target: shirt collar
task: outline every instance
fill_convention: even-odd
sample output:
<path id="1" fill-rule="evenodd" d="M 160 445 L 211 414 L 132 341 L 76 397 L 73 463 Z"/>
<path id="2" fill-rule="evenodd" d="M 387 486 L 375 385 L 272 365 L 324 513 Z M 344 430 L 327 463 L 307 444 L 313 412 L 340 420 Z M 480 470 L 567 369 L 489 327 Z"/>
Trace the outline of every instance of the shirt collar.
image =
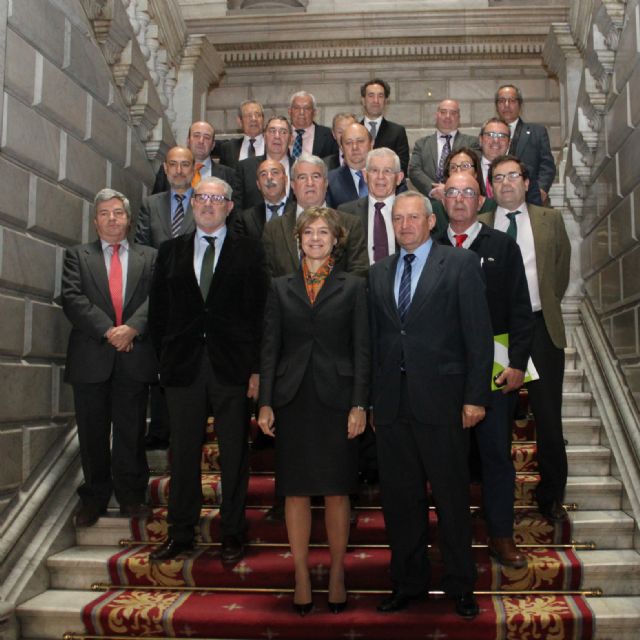
<path id="1" fill-rule="evenodd" d="M 118 244 L 127 251 L 129 248 L 129 244 L 127 238 L 125 237 L 124 239 L 117 243 L 113 242 L 108 242 L 100 238 L 101 244 L 101 245 L 103 252 L 112 245 L 114 244 Z"/>

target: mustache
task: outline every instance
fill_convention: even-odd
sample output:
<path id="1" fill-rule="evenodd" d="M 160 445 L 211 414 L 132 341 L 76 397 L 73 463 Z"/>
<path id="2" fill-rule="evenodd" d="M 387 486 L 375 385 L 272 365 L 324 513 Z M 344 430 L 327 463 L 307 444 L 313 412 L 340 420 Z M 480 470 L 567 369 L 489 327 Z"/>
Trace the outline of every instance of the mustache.
<path id="1" fill-rule="evenodd" d="M 267 188 L 271 188 L 277 186 L 277 185 L 276 181 L 272 179 L 268 179 L 265 185 Z"/>

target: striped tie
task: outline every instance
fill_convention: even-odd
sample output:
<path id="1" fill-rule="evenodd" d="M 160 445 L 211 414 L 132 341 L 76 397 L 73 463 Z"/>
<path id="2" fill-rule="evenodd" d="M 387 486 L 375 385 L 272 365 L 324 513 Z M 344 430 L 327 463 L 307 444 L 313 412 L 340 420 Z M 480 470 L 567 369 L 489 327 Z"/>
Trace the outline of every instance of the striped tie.
<path id="1" fill-rule="evenodd" d="M 302 152 L 303 146 L 303 139 L 304 129 L 296 129 L 297 136 L 294 143 L 291 154 L 294 160 L 298 158 Z"/>
<path id="2" fill-rule="evenodd" d="M 412 264 L 416 257 L 414 254 L 406 254 L 404 257 L 404 267 L 401 278 L 398 297 L 398 310 L 400 318 L 403 323 L 411 302 L 411 286 Z"/>
<path id="3" fill-rule="evenodd" d="M 171 231 L 173 238 L 179 235 L 181 226 L 183 222 L 185 215 L 183 204 L 183 197 L 179 194 L 174 194 L 174 197 L 177 203 L 174 215 L 171 224 Z"/>

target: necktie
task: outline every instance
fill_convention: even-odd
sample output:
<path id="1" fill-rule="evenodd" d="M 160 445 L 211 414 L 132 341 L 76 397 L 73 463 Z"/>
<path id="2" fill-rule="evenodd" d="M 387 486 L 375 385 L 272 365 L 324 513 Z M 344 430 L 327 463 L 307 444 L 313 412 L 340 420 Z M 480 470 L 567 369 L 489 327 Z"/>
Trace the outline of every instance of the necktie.
<path id="1" fill-rule="evenodd" d="M 183 204 L 183 199 L 181 195 L 176 193 L 174 197 L 177 203 L 175 211 L 174 216 L 171 223 L 171 231 L 173 238 L 179 235 L 180 228 L 184 219 L 185 214 Z"/>
<path id="2" fill-rule="evenodd" d="M 437 173 L 436 177 L 438 182 L 442 182 L 444 178 L 444 168 L 447 158 L 451 152 L 451 148 L 450 141 L 452 136 L 449 133 L 440 137 L 445 139 L 438 165 Z"/>
<path id="3" fill-rule="evenodd" d="M 468 234 L 454 234 L 454 236 L 456 243 L 456 247 L 462 247 L 464 242 L 468 238 Z"/>
<path id="4" fill-rule="evenodd" d="M 249 140 L 248 157 L 255 157 L 256 153 L 255 146 L 255 138 L 250 138 Z"/>
<path id="5" fill-rule="evenodd" d="M 197 187 L 201 179 L 200 170 L 204 167 L 204 163 L 197 163 L 196 162 L 194 175 L 191 182 L 191 186 L 195 188 Z"/>
<path id="6" fill-rule="evenodd" d="M 377 124 L 375 121 L 371 121 L 369 124 L 371 136 L 373 140 L 375 140 L 377 133 Z"/>
<path id="7" fill-rule="evenodd" d="M 270 220 L 274 217 L 278 217 L 279 213 L 278 213 L 282 205 L 282 203 L 278 204 L 267 204 L 266 206 L 267 208 L 271 213 L 268 220 Z"/>
<path id="8" fill-rule="evenodd" d="M 122 325 L 123 307 L 123 290 L 122 267 L 119 255 L 120 244 L 111 244 L 112 253 L 109 274 L 109 289 L 112 302 L 115 312 L 116 321 L 115 326 Z"/>
<path id="9" fill-rule="evenodd" d="M 493 198 L 493 192 L 492 188 L 491 183 L 487 174 L 485 185 L 486 194 L 488 198 Z"/>
<path id="10" fill-rule="evenodd" d="M 506 215 L 509 220 L 509 225 L 506 233 L 515 240 L 517 239 L 517 229 L 516 216 L 521 213 L 519 210 L 518 211 L 510 212 L 506 214 Z"/>
<path id="11" fill-rule="evenodd" d="M 373 251 L 374 263 L 389 255 L 388 239 L 387 228 L 382 213 L 382 208 L 386 205 L 382 202 L 376 202 L 374 206 L 375 211 L 374 216 L 373 243 Z"/>
<path id="12" fill-rule="evenodd" d="M 204 236 L 204 238 L 208 243 L 202 262 L 200 276 L 200 289 L 204 300 L 206 301 L 213 276 L 215 253 L 215 245 L 216 237 Z"/>
<path id="13" fill-rule="evenodd" d="M 358 179 L 358 195 L 360 198 L 368 196 L 368 188 L 365 180 L 364 179 L 363 174 L 361 170 L 354 171 Z"/>
<path id="14" fill-rule="evenodd" d="M 411 299 L 411 285 L 412 263 L 416 256 L 413 254 L 406 254 L 404 257 L 404 266 L 399 287 L 398 302 L 398 310 L 401 321 L 404 321 L 405 317 L 410 305 Z"/>
<path id="15" fill-rule="evenodd" d="M 303 144 L 303 139 L 304 129 L 296 129 L 297 136 L 294 143 L 291 154 L 294 160 L 298 158 L 302 152 Z"/>

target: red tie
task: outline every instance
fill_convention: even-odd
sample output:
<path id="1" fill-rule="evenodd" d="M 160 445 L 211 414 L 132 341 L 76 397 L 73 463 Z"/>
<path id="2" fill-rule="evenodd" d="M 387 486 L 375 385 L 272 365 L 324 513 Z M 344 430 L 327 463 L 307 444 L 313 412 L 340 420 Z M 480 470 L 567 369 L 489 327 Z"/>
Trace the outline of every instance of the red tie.
<path id="1" fill-rule="evenodd" d="M 489 180 L 489 177 L 487 176 L 485 188 L 486 188 L 486 194 L 488 198 L 493 198 L 493 192 L 491 184 Z"/>
<path id="2" fill-rule="evenodd" d="M 464 242 L 468 238 L 468 234 L 456 234 L 454 235 L 456 243 L 456 247 L 462 247 Z"/>
<path id="3" fill-rule="evenodd" d="M 109 274 L 109 289 L 113 306 L 115 311 L 116 321 L 115 325 L 118 326 L 122 324 L 123 306 L 123 299 L 122 266 L 120 261 L 119 252 L 120 244 L 111 244 L 112 252 Z"/>

